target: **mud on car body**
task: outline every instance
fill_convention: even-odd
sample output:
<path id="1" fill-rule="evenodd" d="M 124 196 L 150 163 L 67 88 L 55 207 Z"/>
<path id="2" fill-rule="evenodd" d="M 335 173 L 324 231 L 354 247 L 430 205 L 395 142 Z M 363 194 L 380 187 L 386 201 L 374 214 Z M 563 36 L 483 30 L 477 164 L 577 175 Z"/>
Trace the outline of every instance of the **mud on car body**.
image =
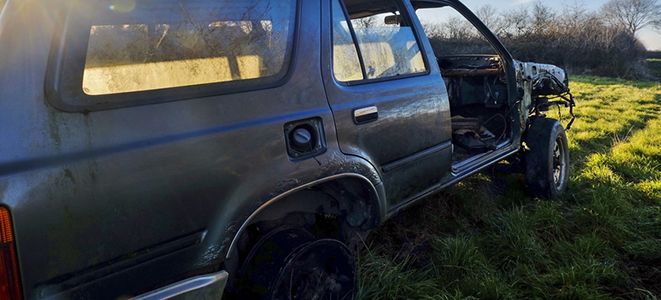
<path id="1" fill-rule="evenodd" d="M 6 0 L 0 12 L 0 210 L 1 240 L 0 299 L 162 299 L 182 297 L 312 298 L 326 296 L 353 298 L 356 285 L 355 248 L 359 239 L 399 211 L 505 158 L 520 158 L 532 195 L 554 198 L 567 188 L 569 154 L 562 124 L 544 115 L 554 105 L 574 106 L 565 72 L 554 66 L 516 61 L 492 33 L 460 1 L 408 0 L 251 0 L 247 1 L 171 0 Z M 445 55 L 433 47 L 418 16 L 421 10 L 446 7 L 464 16 L 495 52 L 490 55 Z"/>

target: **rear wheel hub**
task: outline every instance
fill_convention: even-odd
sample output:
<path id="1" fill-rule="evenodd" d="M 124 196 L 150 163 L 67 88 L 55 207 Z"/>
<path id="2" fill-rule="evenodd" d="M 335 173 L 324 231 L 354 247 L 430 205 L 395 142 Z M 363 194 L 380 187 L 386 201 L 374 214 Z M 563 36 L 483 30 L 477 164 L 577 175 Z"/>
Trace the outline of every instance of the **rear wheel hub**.
<path id="1" fill-rule="evenodd" d="M 356 280 L 355 267 L 355 262 L 350 250 L 342 243 L 336 240 L 318 240 L 307 244 L 299 248 L 288 257 L 283 268 L 275 282 L 273 299 L 352 299 L 354 294 Z"/>

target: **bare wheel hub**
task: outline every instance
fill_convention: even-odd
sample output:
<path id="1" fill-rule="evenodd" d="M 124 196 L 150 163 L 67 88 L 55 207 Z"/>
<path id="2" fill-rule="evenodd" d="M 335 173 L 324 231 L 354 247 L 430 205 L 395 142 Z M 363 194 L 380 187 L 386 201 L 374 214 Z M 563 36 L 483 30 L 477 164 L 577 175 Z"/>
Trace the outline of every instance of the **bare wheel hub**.
<path id="1" fill-rule="evenodd" d="M 274 285 L 274 299 L 353 299 L 356 281 L 355 264 L 351 251 L 340 241 L 327 239 L 311 242 L 299 248 L 288 256 L 287 260 Z"/>

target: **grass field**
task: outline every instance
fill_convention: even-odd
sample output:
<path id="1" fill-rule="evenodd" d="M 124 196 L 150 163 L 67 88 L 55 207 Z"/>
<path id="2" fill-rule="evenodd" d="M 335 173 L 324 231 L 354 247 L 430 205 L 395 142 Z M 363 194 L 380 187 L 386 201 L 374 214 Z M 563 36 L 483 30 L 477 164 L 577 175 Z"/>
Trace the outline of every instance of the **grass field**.
<path id="1" fill-rule="evenodd" d="M 640 299 L 656 299 L 661 292 L 661 83 L 637 82 L 595 77 L 573 77 L 572 89 L 579 102 L 578 119 L 569 134 L 573 172 L 570 189 L 564 197 L 553 201 L 533 199 L 526 195 L 522 175 L 484 172 L 397 216 L 369 238 L 360 258 L 360 299 L 454 299 L 477 298 L 490 299 L 529 298 L 590 299 L 631 298 Z"/>

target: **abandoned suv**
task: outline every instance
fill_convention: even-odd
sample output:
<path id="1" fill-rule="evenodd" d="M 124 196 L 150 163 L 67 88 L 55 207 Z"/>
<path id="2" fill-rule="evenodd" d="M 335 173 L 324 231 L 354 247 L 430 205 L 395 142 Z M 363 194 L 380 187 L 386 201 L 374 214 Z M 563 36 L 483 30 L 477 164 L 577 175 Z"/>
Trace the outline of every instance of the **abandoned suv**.
<path id="1" fill-rule="evenodd" d="M 355 253 L 359 239 L 401 210 L 501 160 L 520 167 L 532 195 L 549 198 L 560 194 L 567 188 L 569 155 L 563 125 L 545 115 L 554 106 L 574 107 L 565 72 L 555 66 L 515 61 L 495 36 L 461 2 L 446 0 L 96 0 L 0 0 L 0 299 L 135 299 L 200 298 L 293 299 L 352 298 L 356 288 Z M 444 8 L 460 16 L 486 48 L 464 47 L 434 37 L 432 28 L 423 18 L 445 20 Z"/>

